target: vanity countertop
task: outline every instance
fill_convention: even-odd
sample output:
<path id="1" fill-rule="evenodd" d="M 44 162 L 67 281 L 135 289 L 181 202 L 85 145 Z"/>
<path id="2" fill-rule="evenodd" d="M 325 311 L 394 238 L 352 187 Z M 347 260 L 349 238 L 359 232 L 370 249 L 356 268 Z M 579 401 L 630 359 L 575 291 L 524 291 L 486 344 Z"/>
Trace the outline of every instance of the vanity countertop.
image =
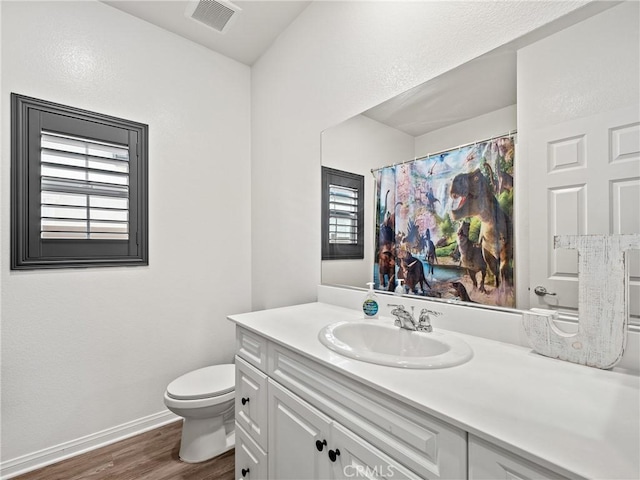
<path id="1" fill-rule="evenodd" d="M 350 359 L 333 352 L 319 342 L 318 333 L 326 325 L 334 322 L 363 320 L 361 312 L 323 303 L 311 303 L 229 316 L 230 320 L 241 326 L 390 396 L 562 475 L 604 480 L 640 478 L 640 379 L 637 375 L 596 369 L 541 356 L 524 347 L 453 332 L 472 347 L 475 356 L 468 362 L 451 368 L 435 369 L 407 369 L 383 366 Z M 380 318 L 393 322 L 392 318 Z"/>

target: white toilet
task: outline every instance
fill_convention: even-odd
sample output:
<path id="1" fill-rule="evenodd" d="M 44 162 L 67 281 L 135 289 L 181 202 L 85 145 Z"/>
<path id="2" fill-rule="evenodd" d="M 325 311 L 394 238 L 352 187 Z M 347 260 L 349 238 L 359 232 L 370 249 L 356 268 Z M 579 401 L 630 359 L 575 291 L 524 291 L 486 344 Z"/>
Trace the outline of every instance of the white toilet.
<path id="1" fill-rule="evenodd" d="M 170 411 L 184 418 L 179 456 L 182 461 L 190 463 L 198 463 L 212 458 L 234 447 L 235 439 L 234 423 L 235 369 L 234 364 L 224 364 L 202 368 L 183 375 L 169 384 L 164 396 L 164 403 Z"/>

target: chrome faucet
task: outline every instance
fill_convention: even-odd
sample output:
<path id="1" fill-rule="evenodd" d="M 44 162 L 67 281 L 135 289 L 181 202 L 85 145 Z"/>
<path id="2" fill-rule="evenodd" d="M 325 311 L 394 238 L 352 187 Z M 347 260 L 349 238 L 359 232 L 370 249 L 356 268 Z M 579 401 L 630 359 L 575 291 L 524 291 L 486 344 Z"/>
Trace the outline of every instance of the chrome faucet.
<path id="1" fill-rule="evenodd" d="M 440 316 L 442 313 L 440 312 L 423 308 L 420 313 L 419 318 L 419 325 L 424 327 L 422 331 L 430 332 L 434 331 L 432 326 L 431 323 L 430 315 Z"/>
<path id="2" fill-rule="evenodd" d="M 421 310 L 419 318 L 416 322 L 414 315 L 414 309 L 413 305 L 410 312 L 405 309 L 404 305 L 392 304 L 388 304 L 388 307 L 393 307 L 390 313 L 396 317 L 394 324 L 404 329 L 416 331 L 432 332 L 433 329 L 430 322 L 430 314 L 439 315 L 442 313 L 426 309 Z"/>

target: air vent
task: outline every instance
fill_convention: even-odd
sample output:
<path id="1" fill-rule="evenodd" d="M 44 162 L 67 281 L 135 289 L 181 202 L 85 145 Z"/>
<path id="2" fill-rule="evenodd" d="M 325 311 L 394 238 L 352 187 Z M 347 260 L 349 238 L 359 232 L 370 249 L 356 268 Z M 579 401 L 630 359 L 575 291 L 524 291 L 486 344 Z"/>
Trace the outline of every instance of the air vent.
<path id="1" fill-rule="evenodd" d="M 194 0 L 189 2 L 185 12 L 185 16 L 201 23 L 221 33 L 225 33 L 234 22 L 241 9 L 227 0 Z"/>

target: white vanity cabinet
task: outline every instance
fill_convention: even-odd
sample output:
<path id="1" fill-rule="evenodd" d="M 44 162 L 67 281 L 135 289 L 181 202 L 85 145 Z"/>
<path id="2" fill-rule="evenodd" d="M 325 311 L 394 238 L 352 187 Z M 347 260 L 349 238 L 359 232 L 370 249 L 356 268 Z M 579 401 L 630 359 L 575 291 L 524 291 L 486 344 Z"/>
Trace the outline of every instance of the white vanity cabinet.
<path id="1" fill-rule="evenodd" d="M 543 480 L 563 480 L 566 478 L 510 453 L 483 440 L 470 435 L 469 440 L 469 480 L 530 480 L 534 479 Z"/>
<path id="2" fill-rule="evenodd" d="M 385 478 L 420 480 L 421 477 L 415 474 L 298 397 L 274 382 L 269 382 L 269 405 L 269 452 L 269 478 L 281 480 L 298 480 L 360 478 Z"/>
<path id="3" fill-rule="evenodd" d="M 330 468 L 327 456 L 329 431 L 331 419 L 275 383 L 269 382 L 269 452 L 269 478 L 287 480 L 330 479 Z"/>
<path id="4" fill-rule="evenodd" d="M 370 478 L 416 479 L 467 478 L 466 432 L 446 424 L 368 386 L 363 385 L 276 343 L 261 339 L 239 327 L 237 337 L 238 344 L 236 361 L 237 375 L 236 424 L 242 431 L 236 446 L 243 458 L 237 458 L 236 473 L 251 470 L 244 478 L 297 479 L 319 479 Z M 247 467 L 259 454 L 247 459 L 247 443 L 243 434 L 247 434 L 267 460 L 269 477 L 257 477 L 258 466 Z M 268 411 L 265 424 L 264 418 L 245 408 L 253 402 L 257 392 L 266 392 Z M 247 338 L 253 351 L 266 351 L 258 370 L 254 366 L 258 355 L 244 356 Z M 246 394 L 251 400 L 242 404 Z M 268 440 L 265 445 L 263 436 L 266 431 Z"/>
<path id="5" fill-rule="evenodd" d="M 267 376 L 236 355 L 236 387 L 235 410 L 236 438 L 236 459 L 235 464 L 236 478 L 255 479 L 267 478 L 268 412 Z"/>
<path id="6" fill-rule="evenodd" d="M 245 430 L 236 423 L 235 440 L 235 479 L 264 479 L 268 478 L 268 469 L 267 456 L 264 450 L 259 447 Z"/>
<path id="7" fill-rule="evenodd" d="M 236 452 L 238 479 L 311 478 L 321 480 L 336 478 L 396 478 L 496 480 L 640 478 L 640 425 L 638 409 L 640 402 L 640 378 L 632 372 L 602 371 L 533 354 L 528 348 L 459 333 L 474 351 L 472 360 L 454 368 L 426 370 L 385 367 L 344 357 L 322 345 L 317 336 L 330 323 L 359 321 L 361 312 L 325 303 L 317 302 L 229 316 L 236 325 L 238 384 Z M 257 410 L 247 409 L 247 405 L 262 406 Z M 245 406 L 240 400 L 252 396 Z"/>
<path id="8" fill-rule="evenodd" d="M 267 402 L 267 376 L 244 361 L 240 358 L 236 356 L 236 384 L 235 415 L 236 423 L 249 433 L 253 439 L 263 450 L 267 450 L 267 427 L 268 423 L 267 412 L 268 403 Z"/>
<path id="9" fill-rule="evenodd" d="M 416 480 L 421 480 L 422 477 L 412 472 L 339 424 L 334 422 L 331 426 L 330 440 L 334 450 L 330 450 L 328 455 L 331 462 L 332 472 L 331 479 L 358 478 Z"/>

